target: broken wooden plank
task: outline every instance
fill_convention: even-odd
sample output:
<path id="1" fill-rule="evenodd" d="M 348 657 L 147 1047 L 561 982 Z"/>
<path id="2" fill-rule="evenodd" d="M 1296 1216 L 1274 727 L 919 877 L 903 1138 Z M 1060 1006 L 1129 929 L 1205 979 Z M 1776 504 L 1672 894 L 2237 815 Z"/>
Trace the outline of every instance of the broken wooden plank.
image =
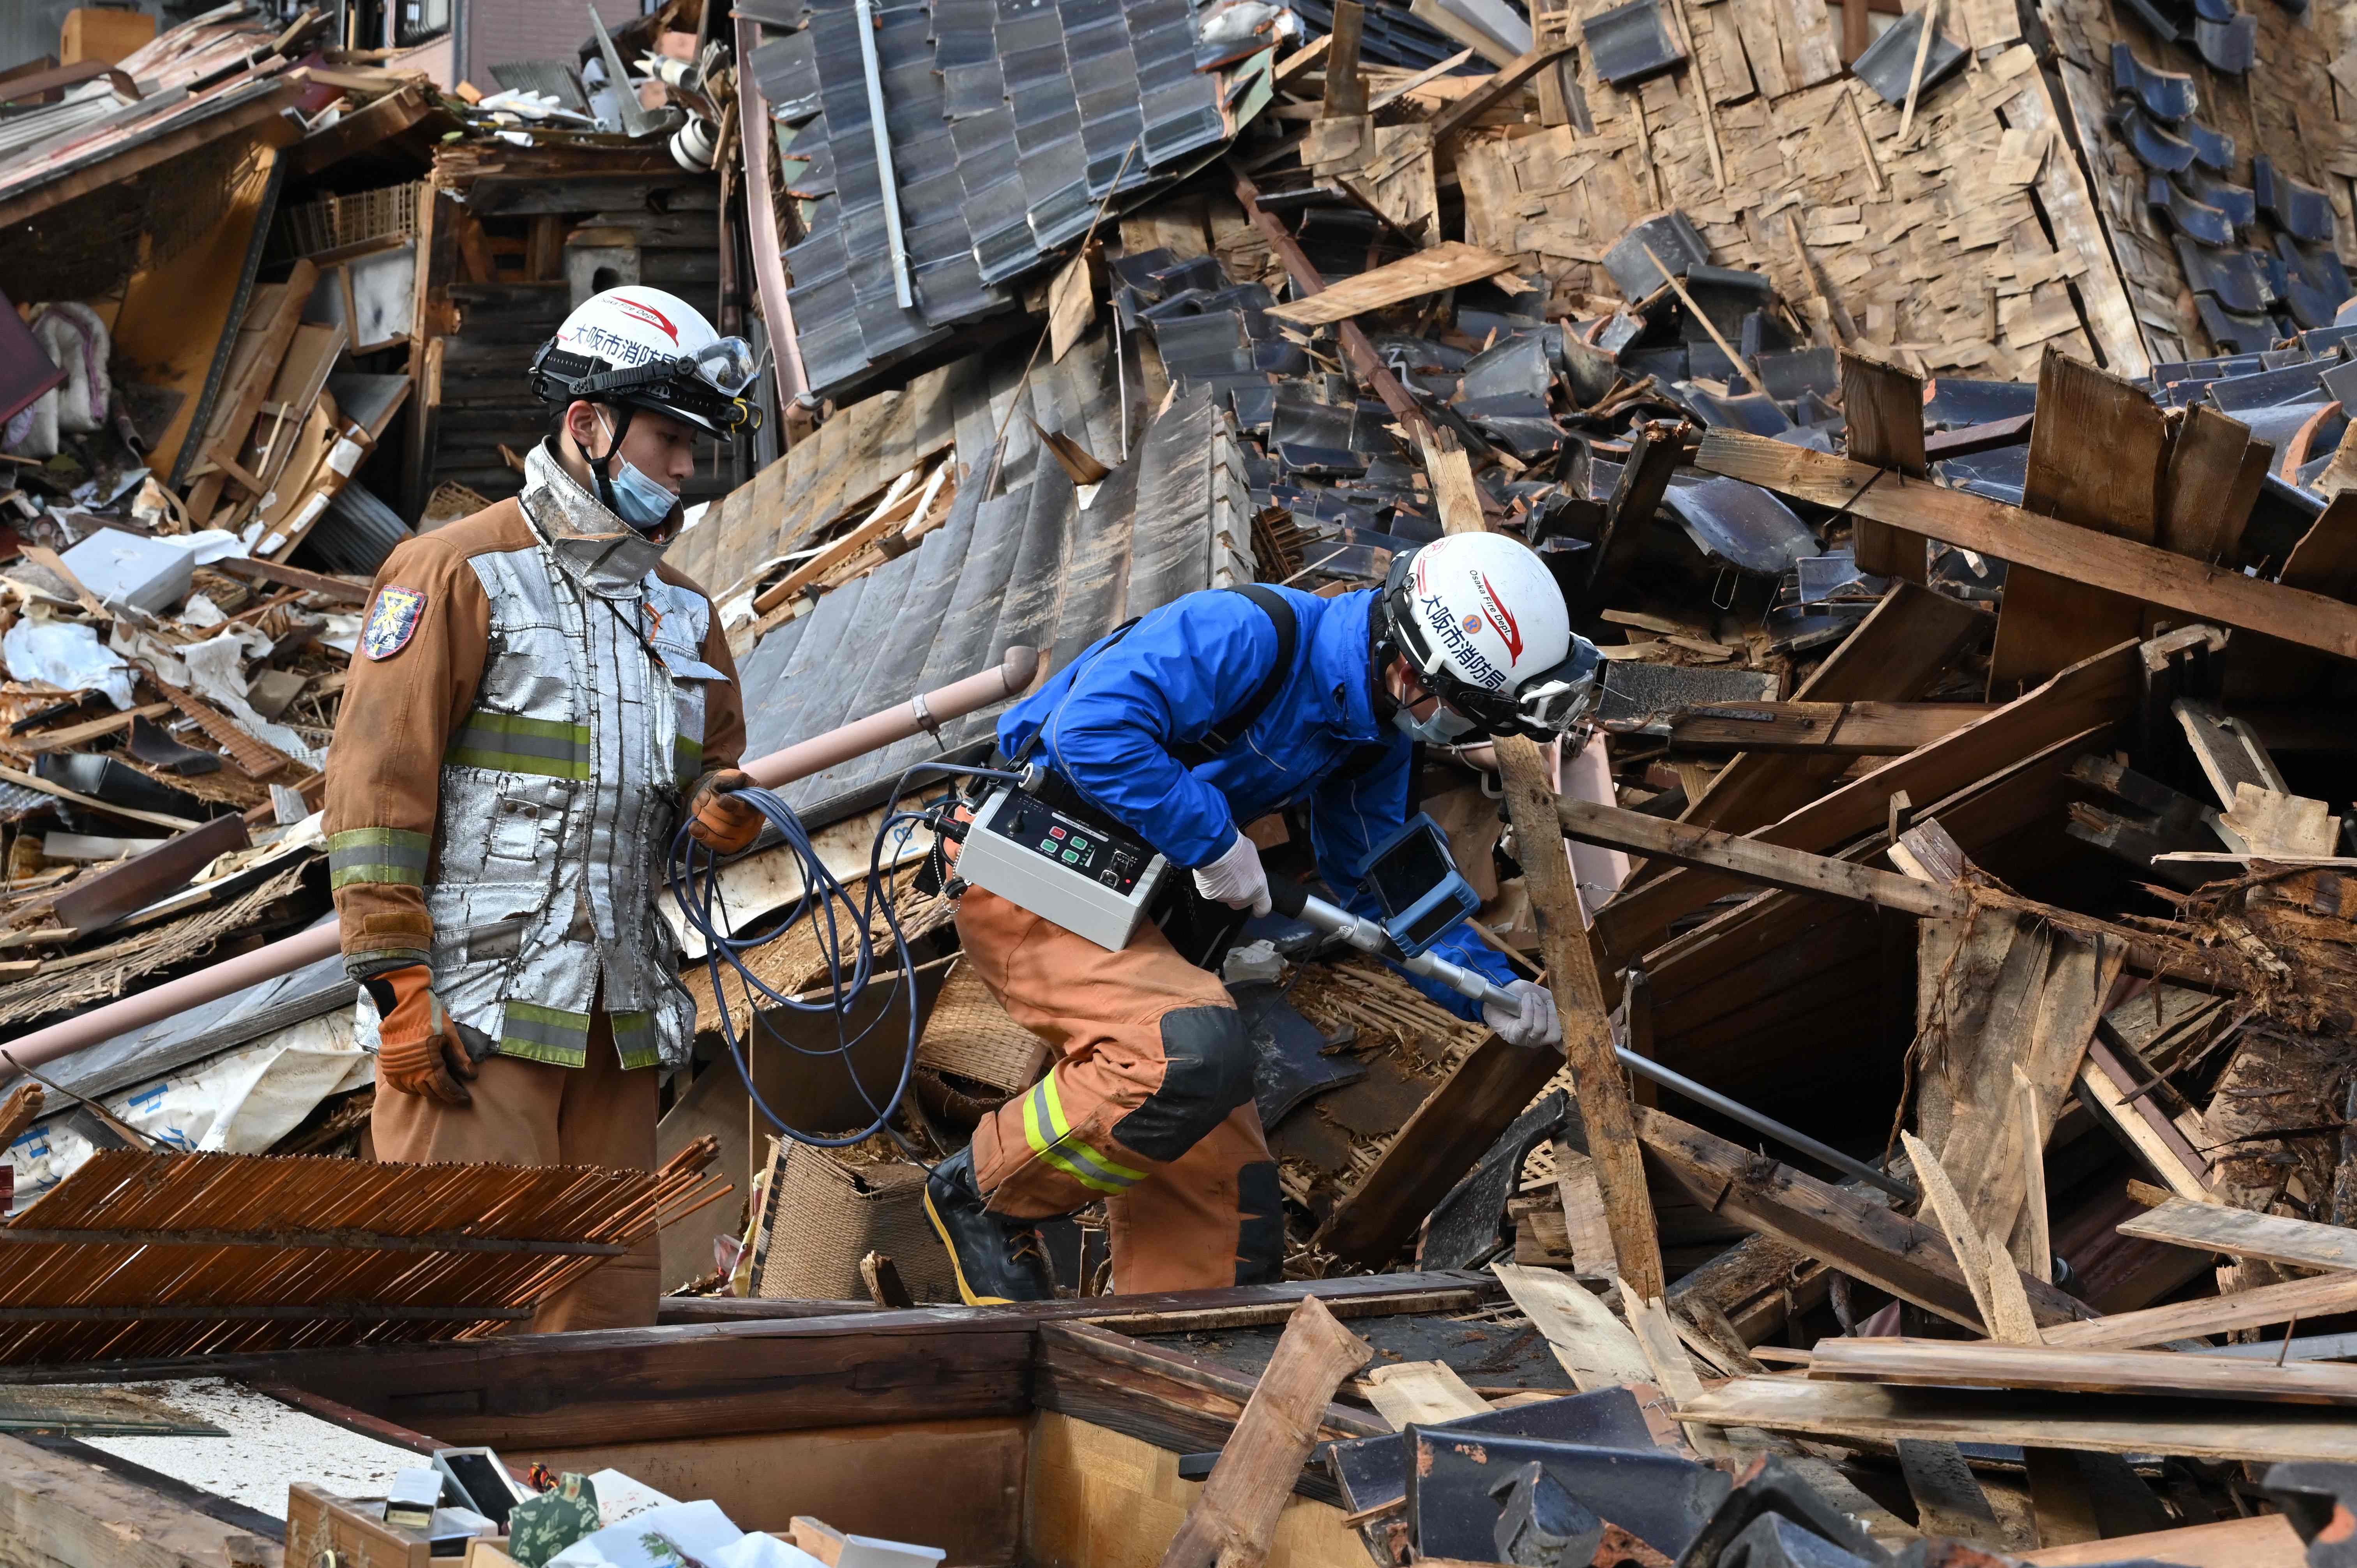
<path id="1" fill-rule="evenodd" d="M 1338 1202 L 1317 1234 L 1317 1244 L 1347 1261 L 1374 1268 L 1388 1264 L 1434 1207 L 1480 1158 L 1502 1130 L 1531 1103 L 1564 1063 L 1555 1053 L 1511 1046 L 1493 1033 L 1463 1059 L 1403 1125 L 1375 1165 Z"/>
<path id="2" fill-rule="evenodd" d="M 2147 545 L 2076 527 L 1993 500 L 1722 427 L 1706 432 L 1695 467 L 1757 484 L 1782 495 L 1909 528 L 1953 544 L 2072 581 L 2073 589 L 2099 588 L 2224 625 L 2255 630 L 2344 659 L 2357 659 L 2357 606 L 2207 565 Z"/>
<path id="3" fill-rule="evenodd" d="M 1434 435 L 1428 419 L 1393 372 L 1383 362 L 1364 333 L 1353 320 L 1339 323 L 1338 335 L 1353 372 L 1369 390 L 1373 391 L 1416 446 L 1430 444 Z M 1323 278 L 1284 222 L 1258 206 L 1258 190 L 1242 166 L 1231 160 L 1229 166 L 1233 190 L 1243 211 L 1284 266 L 1297 295 L 1311 296 L 1324 289 Z"/>
<path id="4" fill-rule="evenodd" d="M 2079 1348 L 2133 1348 L 2297 1320 L 2317 1318 L 2357 1310 L 2357 1273 L 2338 1272 L 2251 1288 L 2224 1295 L 2202 1297 L 2050 1327 L 2042 1332 L 2047 1344 Z"/>
<path id="5" fill-rule="evenodd" d="M 1916 1386 L 1989 1388 L 2345 1406 L 2357 1403 L 2357 1367 L 2320 1361 L 2292 1362 L 2277 1368 L 2240 1359 L 2205 1357 L 2167 1350 L 2098 1350 L 2017 1344 L 1906 1338 L 1822 1338 L 1813 1351 L 1808 1378 Z"/>
<path id="6" fill-rule="evenodd" d="M 2160 1406 L 2146 1400 L 1964 1390 L 1931 1390 L 1767 1376 L 1735 1380 L 1708 1391 L 1685 1413 L 1723 1425 L 1756 1425 L 1766 1429 L 1884 1444 L 1901 1438 L 1930 1437 L 2125 1454 L 2163 1454 L 2217 1461 L 2309 1459 L 2357 1460 L 2357 1425 L 2337 1408 L 2271 1407 L 2252 1411 Z"/>
<path id="7" fill-rule="evenodd" d="M 1932 1226 L 1883 1207 L 1880 1195 L 1825 1183 L 1654 1110 L 1639 1115 L 1639 1133 L 1650 1155 L 1701 1205 L 1762 1234 L 1772 1236 L 1857 1278 L 1978 1332 L 1982 1325 L 1971 1293 L 1944 1238 Z M 2092 1316 L 2083 1305 L 2040 1282 L 2026 1281 L 2024 1288 L 2040 1325 Z"/>
<path id="8" fill-rule="evenodd" d="M 1404 1430 L 1411 1423 L 1436 1424 L 1487 1412 L 1492 1407 L 1465 1383 L 1461 1377 L 1443 1361 L 1417 1361 L 1374 1368 L 1361 1382 L 1366 1399 L 1395 1430 Z"/>
<path id="9" fill-rule="evenodd" d="M 1706 749 L 1805 753 L 1842 756 L 1901 755 L 1937 741 L 1996 710 L 1993 705 L 1960 703 L 1793 702 L 1726 703 L 1687 711 L 1671 719 L 1669 738 L 1672 750 Z"/>
<path id="10" fill-rule="evenodd" d="M 2357 1230 L 2229 1207 L 2213 1201 L 2188 1200 L 2181 1195 L 2118 1224 L 2119 1234 L 2182 1247 L 2286 1264 L 2338 1271 L 2357 1270 Z"/>
<path id="11" fill-rule="evenodd" d="M 1512 261 L 1483 248 L 1449 240 L 1433 247 L 1329 285 L 1315 295 L 1269 308 L 1265 313 L 1270 318 L 1306 328 L 1328 324 L 1491 276 L 1510 269 Z"/>
<path id="12" fill-rule="evenodd" d="M 1747 835 L 1759 841 L 1819 854 L 1887 826 L 1889 796 L 1902 790 L 1918 801 L 1935 802 L 2017 764 L 2023 757 L 2101 724 L 2115 722 L 2130 712 L 2138 685 L 2138 645 L 2126 642 L 2058 675 L 2053 680 L 1948 736 L 1796 807 L 1784 818 Z M 1615 961 L 1627 961 L 1650 949 L 1675 920 L 1743 884 L 1714 872 L 1680 869 L 1624 893 L 1598 912 L 1594 931 Z"/>
<path id="13" fill-rule="evenodd" d="M 2246 783 L 2273 793 L 2291 793 L 2259 736 L 2248 726 L 2206 702 L 2181 698 L 2172 703 L 2170 707 L 2197 761 L 2224 808 L 2233 807 L 2238 785 Z"/>
<path id="14" fill-rule="evenodd" d="M 1683 421 L 1674 424 L 1649 422 L 1640 424 L 1607 507 L 1599 535 L 1593 550 L 1581 605 L 1592 610 L 1616 586 L 1640 553 L 1644 537 L 1677 468 L 1685 461 L 1694 438 L 1693 426 Z"/>
<path id="15" fill-rule="evenodd" d="M 1571 52 L 1578 44 L 1568 37 L 1539 43 L 1501 68 L 1479 87 L 1458 98 L 1431 122 L 1433 143 L 1436 152 L 1460 131 L 1479 121 L 1481 115 L 1519 89 L 1550 63 Z"/>
<path id="16" fill-rule="evenodd" d="M 1919 477 L 1927 473 L 1921 379 L 1896 367 L 1846 350 L 1839 356 L 1848 455 L 1855 460 Z M 1859 571 L 1923 584 L 1928 571 L 1926 543 L 1921 536 L 1861 517 L 1854 524 L 1854 556 Z"/>
<path id="17" fill-rule="evenodd" d="M 2040 1345 L 2039 1329 L 2021 1283 L 2023 1277 L 2006 1251 L 1992 1251 L 1988 1238 L 1974 1225 L 1970 1213 L 1932 1150 L 1911 1132 L 1900 1134 L 1920 1188 L 1948 1242 L 1984 1324 L 1994 1340 L 2015 1345 Z"/>
<path id="18" fill-rule="evenodd" d="M 2202 1204 L 2212 1198 L 2208 1161 L 2160 1112 L 2104 1042 L 2093 1041 L 2076 1079 L 2080 1097 L 2092 1112 L 2124 1140 L 2145 1166 L 2181 1198 Z"/>
<path id="19" fill-rule="evenodd" d="M 1297 1306 L 1212 1471 L 1161 1561 L 1163 1568 L 1254 1568 L 1265 1560 L 1279 1518 L 1315 1442 L 1326 1407 L 1343 1379 L 1366 1363 L 1373 1348 L 1345 1328 L 1314 1295 Z"/>
<path id="20" fill-rule="evenodd" d="M 1574 839 L 1727 875 L 1746 882 L 1866 903 L 1921 918 L 1963 918 L 1970 913 L 1970 900 L 1959 892 L 1845 860 L 1838 860 L 1630 811 L 1558 796 L 1554 803 L 1563 833 Z"/>
<path id="21" fill-rule="evenodd" d="M 2094 535 L 2116 537 L 2149 546 L 2157 541 L 2172 430 L 2164 412 L 2140 386 L 2066 355 L 2049 343 L 2042 356 L 2023 502 L 2025 509 Z M 2136 596 L 2095 591 L 2082 575 L 2032 570 L 2009 572 L 1991 663 L 1990 692 L 2002 697 L 2143 628 L 2143 610 Z"/>
<path id="22" fill-rule="evenodd" d="M 2256 497 L 2255 487 L 2246 491 L 2241 486 L 2244 455 L 2251 443 L 2249 427 L 2213 408 L 2198 403 L 2187 410 L 2169 453 L 2154 542 L 2169 552 L 2213 564 L 2232 559 Z"/>
<path id="23" fill-rule="evenodd" d="M 1965 602 L 1900 582 L 1794 693 L 1795 700 L 1833 702 L 1914 700 L 1928 693 L 1969 642 L 1984 634 L 1992 618 Z M 1834 756 L 1803 760 L 1745 753 L 1733 757 L 1679 817 L 1684 822 L 1741 834 L 1775 822 L 1813 800 L 1847 766 Z"/>
<path id="24" fill-rule="evenodd" d="M 1596 1295 L 1560 1271 L 1525 1267 L 1501 1262 L 1491 1267 L 1515 1303 L 1544 1337 L 1564 1369 L 1581 1391 L 1609 1387 L 1651 1383 L 1652 1373 L 1637 1338 Z"/>

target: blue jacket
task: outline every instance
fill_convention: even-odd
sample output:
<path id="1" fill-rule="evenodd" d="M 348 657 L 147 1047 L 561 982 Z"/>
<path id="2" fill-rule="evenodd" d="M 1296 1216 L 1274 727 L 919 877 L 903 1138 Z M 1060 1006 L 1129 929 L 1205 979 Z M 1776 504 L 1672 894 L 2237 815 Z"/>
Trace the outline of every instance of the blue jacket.
<path id="1" fill-rule="evenodd" d="M 1168 749 L 1193 742 L 1251 700 L 1278 656 L 1277 632 L 1267 613 L 1242 594 L 1218 590 L 1191 593 L 1147 615 L 1117 641 L 1101 640 L 1000 718 L 999 746 L 1011 757 L 1039 735 L 1032 760 L 1045 761 L 1112 817 L 1135 830 L 1178 867 L 1200 867 L 1226 849 L 1241 824 L 1303 800 L 1310 806 L 1312 849 L 1321 875 L 1356 913 L 1376 915 L 1379 906 L 1360 886 L 1369 851 L 1406 821 L 1414 743 L 1372 710 L 1370 618 L 1376 596 L 1372 589 L 1328 599 L 1283 588 L 1300 623 L 1293 671 L 1251 729 L 1230 749 L 1189 771 Z M 1435 944 L 1434 951 L 1504 984 L 1518 977 L 1504 958 L 1462 923 Z M 1479 1019 L 1477 1004 L 1413 975 L 1418 988 L 1464 1018 Z M 1355 753 L 1381 746 L 1380 760 L 1345 779 L 1332 777 Z"/>

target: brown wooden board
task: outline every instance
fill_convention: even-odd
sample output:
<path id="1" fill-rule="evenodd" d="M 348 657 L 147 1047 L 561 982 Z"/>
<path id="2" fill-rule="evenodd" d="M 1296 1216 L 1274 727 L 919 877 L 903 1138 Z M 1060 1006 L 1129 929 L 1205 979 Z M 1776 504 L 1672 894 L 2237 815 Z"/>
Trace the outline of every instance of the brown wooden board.
<path id="1" fill-rule="evenodd" d="M 2318 1361 L 2295 1362 L 2277 1367 L 2244 1359 L 2216 1358 L 2164 1350 L 2102 1350 L 2029 1345 L 1902 1338 L 1846 1337 L 1819 1340 L 1809 1365 L 1810 1379 L 1941 1387 L 1976 1387 L 2283 1403 L 2350 1405 L 2357 1402 L 2357 1367 Z"/>
<path id="2" fill-rule="evenodd" d="M 2211 566 L 2144 544 L 2077 528 L 1964 491 L 1951 490 L 1737 431 L 1707 431 L 1695 465 L 1709 472 L 1749 480 L 1784 495 L 1892 522 L 2018 565 L 2072 577 L 2079 589 L 2098 588 L 2183 612 L 2198 619 L 2259 631 L 2343 659 L 2357 659 L 2357 606 Z"/>
<path id="3" fill-rule="evenodd" d="M 2037 412 L 2031 431 L 2024 509 L 2090 531 L 2151 545 L 2158 535 L 2164 481 L 2173 433 L 2163 412 L 2143 389 L 2048 346 L 2041 361 Z M 2132 597 L 2095 591 L 2079 576 L 2017 565 L 2008 574 L 1991 666 L 1989 692 L 1999 700 L 2124 638 L 2141 635 L 2144 608 Z"/>
<path id="4" fill-rule="evenodd" d="M 2319 1269 L 2357 1270 L 2357 1230 L 2179 1197 L 2161 1204 L 2118 1225 L 2119 1234 L 2241 1257 Z"/>
<path id="5" fill-rule="evenodd" d="M 1271 307 L 1266 315 L 1301 328 L 1324 325 L 1493 275 L 1512 266 L 1510 259 L 1460 242 L 1450 241 L 1347 278 L 1305 298 Z"/>
<path id="6" fill-rule="evenodd" d="M 1846 351 L 1840 360 L 1847 451 L 1853 459 L 1921 477 L 1926 473 L 1922 379 L 1892 366 Z M 1860 572 L 1894 575 L 1917 584 L 1926 581 L 1926 542 L 1920 536 L 1862 517 L 1855 524 L 1855 555 Z"/>
<path id="7" fill-rule="evenodd" d="M 1914 1389 L 1768 1376 L 1734 1380 L 1708 1392 L 1679 1413 L 1693 1419 L 1882 1444 L 1911 1436 L 2127 1454 L 2161 1454 L 2209 1460 L 2357 1460 L 2357 1427 L 2337 1408 L 2268 1407 L 2245 1412 L 2209 1402 L 1980 1391 Z"/>

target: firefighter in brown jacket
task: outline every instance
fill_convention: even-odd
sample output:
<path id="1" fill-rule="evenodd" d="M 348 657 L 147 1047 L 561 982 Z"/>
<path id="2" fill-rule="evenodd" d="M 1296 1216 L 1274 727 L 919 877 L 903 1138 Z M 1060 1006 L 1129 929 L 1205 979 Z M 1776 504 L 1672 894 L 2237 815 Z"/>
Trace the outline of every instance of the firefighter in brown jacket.
<path id="1" fill-rule="evenodd" d="M 746 729 L 735 668 L 710 598 L 659 558 L 679 527 L 678 496 L 704 433 L 725 437 L 742 422 L 754 363 L 742 339 L 720 339 L 694 308 L 662 291 L 625 286 L 578 306 L 533 364 L 535 389 L 563 410 L 558 431 L 529 454 L 522 496 L 400 544 L 379 572 L 327 768 L 330 865 L 346 966 L 375 1005 L 379 1041 L 372 1138 L 380 1160 L 654 1167 L 658 1079 L 687 1061 L 695 1009 L 675 976 L 673 941 L 655 903 L 677 825 L 723 854 L 748 847 L 762 819 L 733 796 Z M 540 1330 L 652 1324 L 661 1288 L 652 1238 L 543 1305 L 533 1323 Z"/>

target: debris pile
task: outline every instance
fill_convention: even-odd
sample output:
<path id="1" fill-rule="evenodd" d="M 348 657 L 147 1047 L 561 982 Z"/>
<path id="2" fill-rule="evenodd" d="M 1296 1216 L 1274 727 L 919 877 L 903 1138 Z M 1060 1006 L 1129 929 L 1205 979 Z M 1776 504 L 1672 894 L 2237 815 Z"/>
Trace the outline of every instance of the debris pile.
<path id="1" fill-rule="evenodd" d="M 2357 908 L 2347 774 L 2357 640 L 2356 35 L 2346 8 L 2135 0 L 1973 0 L 1906 11 L 1741 0 L 1092 5 L 675 0 L 651 17 L 447 89 L 237 6 L 198 19 L 0 124 L 0 288 L 38 305 L 0 345 L 12 390 L 0 811 L 8 824 L 0 1031 L 17 1032 L 317 918 L 328 891 L 312 808 L 369 575 L 397 539 L 507 494 L 546 420 L 522 370 L 575 301 L 621 282 L 674 289 L 767 348 L 762 429 L 698 469 L 671 560 L 721 607 L 759 757 L 1034 649 L 1047 671 L 1181 594 L 1261 582 L 1330 596 L 1383 585 L 1402 553 L 1448 534 L 1502 530 L 1537 549 L 1608 665 L 1591 730 L 1543 753 L 1519 741 L 1427 749 L 1415 780 L 1495 940 L 1561 1006 L 1565 1056 L 1518 1049 L 1303 922 L 1272 915 L 1200 952 L 1248 1019 L 1296 1288 L 1420 1292 L 1415 1311 L 1282 1327 L 1263 1296 L 1194 1329 L 1031 1323 L 1017 1380 L 1076 1423 L 1168 1382 L 1163 1449 L 1220 1455 L 1189 1522 L 1151 1516 L 1201 1559 L 1273 1530 L 1294 1492 L 1340 1504 L 1379 1561 L 1771 1565 L 2292 1559 L 2345 1483 L 2289 1462 L 2356 1459 L 2339 1417 L 2357 1349 Z M 759 1137 L 751 1101 L 803 1128 L 861 1127 L 897 1081 L 908 1019 L 866 1019 L 839 1073 L 837 1021 L 769 1004 L 823 994 L 829 962 L 800 932 L 748 956 L 771 999 L 729 993 L 679 924 L 701 1040 L 664 1102 L 664 1155 L 712 1141 L 745 1206 L 665 1226 L 663 1271 L 683 1316 L 908 1307 L 954 1288 L 918 1210 L 919 1167 L 1035 1083 L 1049 1058 L 961 958 L 949 900 L 920 889 L 924 843 L 878 838 L 887 801 L 991 750 L 986 711 L 802 779 L 784 793 L 841 879 L 890 878 L 921 1011 L 898 1145 L 829 1151 Z M 19 1205 L 134 1137 L 243 1153 L 349 1150 L 371 1093 L 333 959 L 59 1062 L 10 1130 Z M 802 897 L 802 863 L 769 846 L 719 873 L 731 933 L 773 929 Z M 1044 1228 L 1062 1290 L 1103 1294 L 1110 1225 L 1101 1208 Z M 1306 812 L 1246 824 L 1273 876 L 1315 875 Z"/>

